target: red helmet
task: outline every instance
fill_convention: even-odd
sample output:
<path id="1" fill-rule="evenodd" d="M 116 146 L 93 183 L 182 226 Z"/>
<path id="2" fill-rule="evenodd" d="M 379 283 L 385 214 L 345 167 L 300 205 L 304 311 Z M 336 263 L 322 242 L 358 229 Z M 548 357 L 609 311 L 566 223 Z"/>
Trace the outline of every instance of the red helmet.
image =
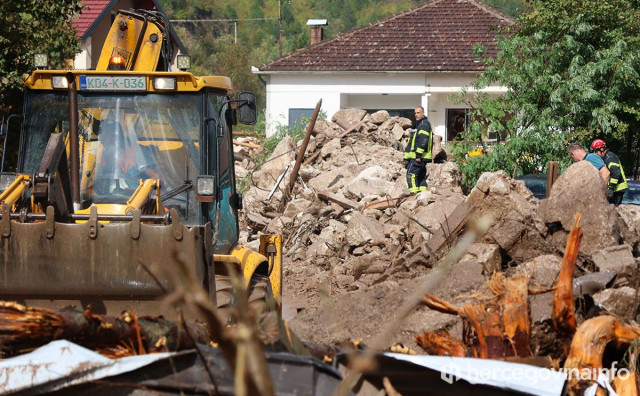
<path id="1" fill-rule="evenodd" d="M 595 150 L 605 148 L 606 146 L 606 145 L 604 141 L 600 139 L 595 139 L 591 144 L 591 149 Z"/>

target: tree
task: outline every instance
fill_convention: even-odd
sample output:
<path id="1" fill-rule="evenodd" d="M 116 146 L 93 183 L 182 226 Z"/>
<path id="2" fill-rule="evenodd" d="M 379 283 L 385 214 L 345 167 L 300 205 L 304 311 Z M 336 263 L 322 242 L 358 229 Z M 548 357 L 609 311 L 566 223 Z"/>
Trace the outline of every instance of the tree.
<path id="1" fill-rule="evenodd" d="M 22 74 L 31 72 L 34 68 L 32 56 L 36 53 L 48 53 L 51 68 L 61 68 L 67 60 L 73 59 L 79 48 L 80 42 L 70 21 L 77 17 L 82 7 L 79 0 L 21 0 L 0 2 L 0 18 L 2 25 L 0 32 L 0 95 L 0 109 L 6 109 L 10 106 L 19 109 L 22 98 L 20 85 Z"/>
<path id="2" fill-rule="evenodd" d="M 638 72 L 640 64 L 640 37 L 637 23 L 640 12 L 637 0 L 538 0 L 530 2 L 532 8 L 520 17 L 518 23 L 505 31 L 499 40 L 497 57 L 485 59 L 485 68 L 474 84 L 476 91 L 494 83 L 507 87 L 508 91 L 501 97 L 493 97 L 479 92 L 473 93 L 471 125 L 453 151 L 460 160 L 473 144 L 482 145 L 487 133 L 494 133 L 506 139 L 490 148 L 485 147 L 485 155 L 469 158 L 462 166 L 467 185 L 472 185 L 482 170 L 504 170 L 511 173 L 517 164 L 518 174 L 544 171 L 549 160 L 561 160 L 561 168 L 568 166 L 567 143 L 578 142 L 588 145 L 594 138 L 602 138 L 618 153 L 628 174 L 634 168 L 636 173 L 640 134 L 640 81 Z M 462 92 L 458 99 L 462 100 L 466 92 Z M 478 48 L 478 54 L 482 55 L 484 49 Z"/>

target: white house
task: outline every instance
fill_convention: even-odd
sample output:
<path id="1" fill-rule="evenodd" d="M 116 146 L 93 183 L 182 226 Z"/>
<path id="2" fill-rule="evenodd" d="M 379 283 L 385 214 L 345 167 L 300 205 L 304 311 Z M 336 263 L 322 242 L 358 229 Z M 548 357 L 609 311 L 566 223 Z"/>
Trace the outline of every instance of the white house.
<path id="1" fill-rule="evenodd" d="M 266 82 L 266 108 L 267 134 L 275 133 L 277 124 L 293 125 L 303 116 L 310 116 L 318 100 L 322 98 L 322 109 L 329 117 L 340 109 L 351 108 L 365 109 L 371 112 L 383 109 L 391 113 L 413 119 L 413 109 L 420 104 L 424 107 L 436 133 L 442 136 L 445 142 L 452 139 L 466 126 L 468 109 L 449 100 L 450 95 L 457 92 L 464 86 L 470 86 L 483 67 L 473 50 L 475 45 L 484 45 L 489 55 L 496 55 L 495 29 L 515 22 L 511 18 L 477 0 L 432 0 L 424 5 L 311 45 L 253 69 L 254 73 L 260 75 Z M 485 91 L 499 96 L 506 88 L 493 86 Z"/>
<path id="2" fill-rule="evenodd" d="M 104 43 L 112 23 L 116 15 L 119 10 L 141 9 L 153 11 L 163 11 L 157 0 L 86 0 L 82 3 L 85 6 L 78 18 L 74 19 L 72 22 L 77 34 L 82 40 L 80 53 L 77 54 L 74 60 L 74 68 L 79 69 L 90 69 L 95 68 L 99 58 Z M 173 47 L 173 52 L 172 67 L 175 69 L 176 58 L 178 54 L 186 54 L 186 51 L 182 43 L 169 24 Z"/>

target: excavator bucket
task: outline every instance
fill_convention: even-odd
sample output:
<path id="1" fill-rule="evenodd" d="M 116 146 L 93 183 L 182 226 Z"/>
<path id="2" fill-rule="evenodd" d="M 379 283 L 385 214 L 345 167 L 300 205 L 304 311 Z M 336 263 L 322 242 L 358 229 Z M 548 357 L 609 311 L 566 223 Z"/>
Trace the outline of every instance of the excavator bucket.
<path id="1" fill-rule="evenodd" d="M 135 305 L 130 300 L 136 300 L 136 313 L 144 313 L 146 305 L 153 305 L 152 311 L 157 314 L 154 302 L 174 288 L 170 281 L 161 277 L 161 267 L 177 265 L 177 260 L 181 260 L 208 289 L 215 290 L 214 276 L 207 273 L 203 243 L 205 227 L 187 227 L 180 223 L 174 209 L 167 218 L 166 224 L 146 224 L 142 222 L 140 212 L 136 211 L 128 222 L 99 222 L 96 209 L 92 210 L 85 223 L 61 223 L 55 221 L 53 207 L 49 207 L 43 221 L 27 223 L 12 221 L 8 206 L 4 205 L 0 227 L 0 266 L 0 298 L 6 300 L 20 299 L 25 296 L 36 299 L 57 301 L 57 309 L 73 301 L 80 301 L 83 306 L 91 302 L 93 309 L 106 310 L 107 305 L 117 305 L 118 313 Z M 211 284 L 204 284 L 206 279 L 211 279 Z"/>

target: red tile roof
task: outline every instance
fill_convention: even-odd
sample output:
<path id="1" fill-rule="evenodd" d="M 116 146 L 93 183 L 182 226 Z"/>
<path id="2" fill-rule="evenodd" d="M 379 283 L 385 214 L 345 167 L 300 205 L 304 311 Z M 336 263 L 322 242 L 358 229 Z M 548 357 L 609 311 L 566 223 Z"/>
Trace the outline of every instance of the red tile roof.
<path id="1" fill-rule="evenodd" d="M 475 44 L 485 45 L 490 56 L 496 53 L 494 28 L 514 23 L 513 19 L 484 4 L 477 0 L 433 0 L 421 6 L 350 31 L 314 45 L 303 48 L 259 67 L 260 71 L 273 72 L 286 71 L 480 71 L 483 67 L 472 52 Z"/>
<path id="2" fill-rule="evenodd" d="M 82 37 L 89 28 L 102 12 L 111 2 L 111 0 L 84 0 L 84 4 L 86 7 L 81 12 L 78 18 L 73 20 L 72 23 L 77 32 L 77 36 Z"/>

